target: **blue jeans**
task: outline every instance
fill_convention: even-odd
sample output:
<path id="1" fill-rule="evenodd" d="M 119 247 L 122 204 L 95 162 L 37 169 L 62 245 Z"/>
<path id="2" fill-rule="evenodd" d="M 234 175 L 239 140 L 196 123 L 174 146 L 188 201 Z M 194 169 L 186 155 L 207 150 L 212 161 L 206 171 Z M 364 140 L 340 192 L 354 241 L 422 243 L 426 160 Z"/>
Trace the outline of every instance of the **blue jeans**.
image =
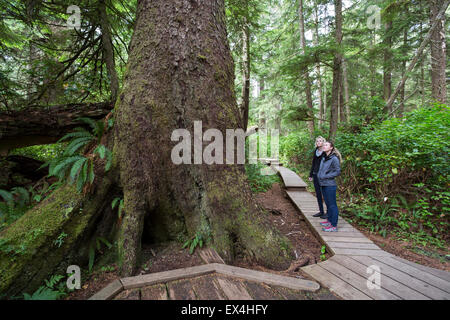
<path id="1" fill-rule="evenodd" d="M 323 203 L 322 192 L 321 188 L 319 184 L 317 174 L 313 174 L 313 179 L 315 191 L 320 213 L 323 215 L 324 215 Z"/>
<path id="2" fill-rule="evenodd" d="M 336 191 L 337 187 L 335 186 L 322 186 L 321 188 L 324 199 L 327 206 L 328 221 L 330 222 L 333 227 L 337 227 L 338 217 L 338 209 L 336 199 Z"/>

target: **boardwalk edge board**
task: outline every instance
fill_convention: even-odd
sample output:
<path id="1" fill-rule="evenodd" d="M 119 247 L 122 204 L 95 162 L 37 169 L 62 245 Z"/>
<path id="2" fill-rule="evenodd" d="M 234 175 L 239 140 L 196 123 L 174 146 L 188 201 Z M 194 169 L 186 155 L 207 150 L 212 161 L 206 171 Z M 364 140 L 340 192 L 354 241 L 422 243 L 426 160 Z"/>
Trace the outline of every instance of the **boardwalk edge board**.
<path id="1" fill-rule="evenodd" d="M 285 276 L 259 271 L 242 268 L 218 263 L 211 263 L 209 264 L 155 273 L 119 279 L 114 281 L 94 295 L 88 300 L 106 300 L 111 299 L 119 293 L 124 290 L 139 288 L 161 283 L 165 283 L 176 280 L 196 277 L 208 274 L 215 273 L 228 276 L 232 276 L 247 280 L 261 282 L 272 285 L 280 286 L 292 289 L 299 290 L 310 291 L 314 292 L 320 289 L 320 285 L 317 282 Z"/>

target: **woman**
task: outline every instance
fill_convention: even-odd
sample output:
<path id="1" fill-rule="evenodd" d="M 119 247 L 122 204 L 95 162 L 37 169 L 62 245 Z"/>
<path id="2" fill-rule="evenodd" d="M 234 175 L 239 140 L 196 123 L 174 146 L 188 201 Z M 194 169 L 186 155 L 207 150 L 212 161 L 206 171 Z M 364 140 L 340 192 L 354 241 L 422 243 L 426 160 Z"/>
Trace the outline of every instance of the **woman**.
<path id="1" fill-rule="evenodd" d="M 317 175 L 322 192 L 327 208 L 328 219 L 320 223 L 324 228 L 322 230 L 326 232 L 337 232 L 338 213 L 338 209 L 336 201 L 336 192 L 337 186 L 335 180 L 336 177 L 340 175 L 341 168 L 340 170 L 341 157 L 339 152 L 334 148 L 334 144 L 331 142 L 325 142 L 322 148 L 324 155 L 321 161 L 318 173 Z"/>
<path id="2" fill-rule="evenodd" d="M 318 181 L 317 174 L 319 170 L 321 160 L 324 154 L 322 150 L 323 142 L 324 144 L 325 140 L 322 136 L 318 136 L 315 141 L 316 147 L 314 151 L 311 168 L 309 176 L 309 180 L 314 182 L 314 187 L 319 208 L 319 212 L 313 215 L 313 217 L 320 217 L 326 220 L 327 216 L 324 214 L 323 203 L 321 188 Z"/>

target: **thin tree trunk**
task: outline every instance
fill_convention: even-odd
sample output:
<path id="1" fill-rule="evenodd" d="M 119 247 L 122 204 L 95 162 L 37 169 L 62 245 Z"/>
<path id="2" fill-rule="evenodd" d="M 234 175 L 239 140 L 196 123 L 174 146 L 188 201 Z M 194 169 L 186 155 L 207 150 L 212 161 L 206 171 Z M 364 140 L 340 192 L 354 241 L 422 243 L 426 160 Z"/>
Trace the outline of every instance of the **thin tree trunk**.
<path id="1" fill-rule="evenodd" d="M 341 85 L 341 77 L 342 57 L 341 53 L 337 51 L 334 58 L 333 65 L 333 77 L 332 96 L 331 113 L 330 120 L 329 139 L 332 140 L 334 139 L 336 134 L 338 121 L 339 105 L 340 95 L 339 93 Z M 335 40 L 339 51 L 342 38 L 342 0 L 334 0 L 335 12 L 335 23 L 336 25 L 335 30 Z"/>
<path id="2" fill-rule="evenodd" d="M 350 115 L 349 96 L 349 91 L 348 74 L 347 61 L 344 57 L 342 60 L 343 84 L 344 94 L 344 100 L 345 114 L 346 122 L 350 122 Z"/>
<path id="3" fill-rule="evenodd" d="M 445 29 L 445 14 L 440 18 L 436 18 L 440 8 L 444 5 L 444 0 L 429 0 L 430 12 L 430 26 L 436 21 L 437 25 L 431 35 L 430 43 L 431 51 L 431 72 L 432 94 L 432 98 L 441 103 L 446 103 L 447 94 L 446 85 L 446 52 Z"/>
<path id="4" fill-rule="evenodd" d="M 243 47 L 242 58 L 243 59 L 242 68 L 243 83 L 242 90 L 242 96 L 241 113 L 243 121 L 243 127 L 245 131 L 247 129 L 249 113 L 249 108 L 250 86 L 250 36 L 248 23 L 246 18 L 244 18 L 245 21 L 243 26 L 242 35 L 242 49 Z"/>
<path id="5" fill-rule="evenodd" d="M 384 100 L 387 101 L 392 93 L 392 55 L 391 51 L 392 41 L 391 31 L 392 27 L 392 21 L 388 21 L 385 25 L 384 53 L 383 74 L 383 84 Z M 393 110 L 388 110 L 386 111 L 390 112 Z"/>
<path id="6" fill-rule="evenodd" d="M 312 100 L 311 85 L 308 68 L 305 67 L 303 74 L 305 81 L 305 89 L 306 101 L 308 112 L 308 118 L 311 118 L 308 122 L 308 127 L 311 137 L 314 133 L 314 109 Z M 303 0 L 299 0 L 299 6 L 298 10 L 300 30 L 300 40 L 303 54 L 305 54 L 307 46 L 306 45 L 305 32 L 304 19 L 303 4 Z"/>
<path id="7" fill-rule="evenodd" d="M 99 9 L 100 26 L 102 35 L 103 54 L 105 58 L 106 66 L 107 70 L 108 78 L 110 82 L 111 100 L 116 101 L 119 89 L 119 82 L 117 72 L 115 66 L 114 52 L 111 33 L 111 29 L 106 9 L 106 5 L 105 1 L 109 0 L 100 0 L 98 9 Z"/>
<path id="8" fill-rule="evenodd" d="M 324 108 L 323 105 L 323 97 L 322 80 L 320 67 L 320 63 L 316 63 L 316 72 L 318 84 L 317 92 L 319 103 L 319 127 L 321 128 L 323 125 Z M 319 41 L 319 34 L 318 27 L 319 21 L 318 10 L 318 6 L 316 3 L 315 8 L 315 20 L 314 45 L 318 47 Z"/>
<path id="9" fill-rule="evenodd" d="M 324 85 L 324 91 L 323 108 L 323 116 L 322 123 L 324 123 L 326 121 L 327 117 L 327 97 L 328 99 L 327 90 L 327 84 L 326 69 L 324 69 L 324 80 L 325 78 Z"/>
<path id="10" fill-rule="evenodd" d="M 403 35 L 403 56 L 404 58 L 402 64 L 402 77 L 405 75 L 406 71 L 406 56 L 407 52 L 408 32 L 408 26 L 405 26 L 404 32 Z M 405 109 L 405 88 L 406 84 L 404 84 L 401 89 L 401 90 L 400 94 L 401 98 L 400 106 L 398 112 L 398 116 L 402 117 Z M 406 17 L 408 11 L 407 11 L 405 15 Z"/>
<path id="11" fill-rule="evenodd" d="M 402 78 L 396 89 L 389 99 L 386 106 L 388 110 L 391 110 L 391 114 L 397 110 L 392 110 L 392 105 L 400 91 L 401 87 L 404 85 L 409 73 L 411 72 L 424 50 L 431 38 L 431 36 L 437 26 L 441 23 L 441 19 L 442 19 L 445 12 L 450 3 L 450 0 L 446 0 L 442 6 L 428 32 L 417 51 L 413 59 L 409 65 L 404 76 Z"/>
<path id="12" fill-rule="evenodd" d="M 263 110 L 261 111 L 260 111 L 258 124 L 259 128 L 266 128 L 266 116 L 264 110 Z M 261 77 L 259 84 L 259 88 L 261 100 L 264 100 L 265 98 L 265 81 L 264 77 Z"/>

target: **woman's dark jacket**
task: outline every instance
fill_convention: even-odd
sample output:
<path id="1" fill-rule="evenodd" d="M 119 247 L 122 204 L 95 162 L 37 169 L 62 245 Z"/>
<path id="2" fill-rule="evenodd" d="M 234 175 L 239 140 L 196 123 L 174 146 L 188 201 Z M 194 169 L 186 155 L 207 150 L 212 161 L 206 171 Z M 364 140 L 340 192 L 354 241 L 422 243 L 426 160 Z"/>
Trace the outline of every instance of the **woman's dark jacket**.
<path id="1" fill-rule="evenodd" d="M 336 186 L 335 177 L 339 176 L 341 171 L 340 167 L 340 163 L 339 159 L 337 155 L 332 152 L 330 155 L 322 157 L 318 173 L 317 175 L 320 186 Z"/>
<path id="2" fill-rule="evenodd" d="M 319 170 L 320 164 L 322 158 L 325 154 L 325 152 L 322 152 L 320 156 L 317 156 L 316 153 L 318 148 L 316 146 L 316 148 L 313 153 L 313 157 L 312 164 L 309 176 L 311 179 L 313 176 L 313 174 L 317 174 Z"/>

